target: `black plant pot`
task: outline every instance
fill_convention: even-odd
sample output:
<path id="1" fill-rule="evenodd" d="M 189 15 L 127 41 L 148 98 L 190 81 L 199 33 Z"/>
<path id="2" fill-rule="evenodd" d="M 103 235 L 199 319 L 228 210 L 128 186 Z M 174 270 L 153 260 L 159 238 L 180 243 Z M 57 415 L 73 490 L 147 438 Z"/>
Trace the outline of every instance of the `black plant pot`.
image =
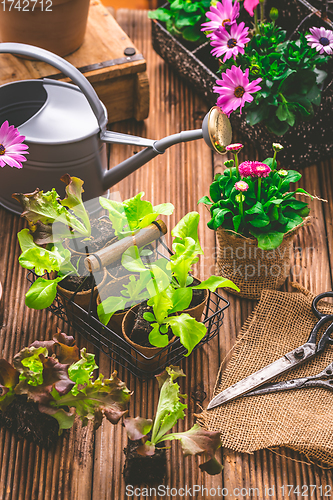
<path id="1" fill-rule="evenodd" d="M 279 153 L 279 160 L 284 168 L 294 168 L 308 165 L 333 156 L 333 122 L 331 118 L 333 99 L 333 84 L 329 85 L 333 78 L 333 65 L 332 59 L 325 69 L 328 73 L 323 92 L 321 105 L 316 107 L 315 116 L 309 121 L 303 121 L 282 136 L 277 136 L 269 132 L 264 125 L 260 124 L 251 127 L 246 122 L 245 118 L 235 112 L 230 115 L 231 123 L 239 138 L 252 143 L 257 149 L 261 150 L 262 159 L 272 156 L 272 142 L 279 142 L 284 146 L 284 150 Z M 218 68 L 217 61 L 210 53 L 211 49 L 208 42 L 198 47 L 177 39 L 168 32 L 163 25 L 156 20 L 152 20 L 152 41 L 154 50 L 169 64 L 189 83 L 194 87 L 210 106 L 216 104 L 217 94 L 213 92 L 213 87 L 218 77 L 216 73 Z M 330 26 L 314 14 L 307 18 L 312 11 L 297 0 L 279 0 L 278 6 L 276 0 L 266 0 L 266 13 L 273 6 L 277 6 L 279 10 L 279 25 L 287 31 L 288 36 L 292 35 L 296 28 L 303 30 L 313 26 L 324 26 L 329 30 Z M 313 0 L 314 6 L 311 6 L 314 12 L 324 4 L 318 0 Z M 252 18 L 248 17 L 243 19 L 249 26 Z M 303 25 L 299 26 L 304 19 Z"/>
<path id="2" fill-rule="evenodd" d="M 165 449 L 156 448 L 154 456 L 140 456 L 136 451 L 138 447 L 142 444 L 141 440 L 135 441 L 128 439 L 128 443 L 124 451 L 126 458 L 123 473 L 124 479 L 126 484 L 135 486 L 144 485 L 157 485 L 162 484 L 166 474 L 166 453 Z"/>

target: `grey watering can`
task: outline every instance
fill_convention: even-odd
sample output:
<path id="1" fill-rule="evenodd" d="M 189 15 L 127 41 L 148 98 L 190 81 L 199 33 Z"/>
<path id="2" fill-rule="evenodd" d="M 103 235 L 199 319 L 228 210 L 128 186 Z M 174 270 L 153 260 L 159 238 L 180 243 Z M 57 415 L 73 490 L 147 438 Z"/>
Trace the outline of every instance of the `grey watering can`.
<path id="1" fill-rule="evenodd" d="M 225 146 L 231 142 L 231 126 L 227 117 L 216 106 L 207 114 L 203 121 L 202 129 L 185 131 L 157 140 L 148 139 L 107 131 L 106 127 L 108 122 L 107 112 L 90 83 L 73 65 L 55 54 L 37 47 L 16 43 L 0 43 L 0 52 L 32 57 L 50 64 L 72 80 L 76 85 L 49 79 L 18 81 L 0 86 L 0 124 L 7 120 L 19 130 L 26 138 L 25 142 L 29 147 L 28 159 L 20 170 L 8 167 L 2 170 L 0 186 L 0 204 L 13 212 L 21 213 L 19 203 L 10 196 L 15 192 L 32 192 L 38 187 L 46 192 L 53 187 L 61 194 L 65 188 L 59 177 L 66 173 L 80 178 L 85 182 L 83 199 L 87 201 L 102 195 L 111 187 L 156 156 L 164 153 L 167 148 L 175 144 L 203 138 L 210 147 L 220 153 L 225 152 Z M 108 170 L 106 143 L 118 143 L 138 146 L 146 148 L 136 154 Z"/>

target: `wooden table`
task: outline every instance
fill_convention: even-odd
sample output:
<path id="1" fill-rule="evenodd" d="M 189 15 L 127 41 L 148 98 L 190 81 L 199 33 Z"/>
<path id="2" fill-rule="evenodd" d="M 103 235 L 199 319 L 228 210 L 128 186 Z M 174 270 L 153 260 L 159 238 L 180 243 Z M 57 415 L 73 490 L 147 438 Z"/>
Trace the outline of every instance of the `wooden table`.
<path id="1" fill-rule="evenodd" d="M 59 438 L 55 448 L 46 450 L 18 439 L 8 431 L 0 429 L 0 500 L 123 500 L 126 496 L 122 473 L 124 458 L 122 451 L 126 443 L 125 431 L 122 425 L 112 426 L 107 420 L 95 434 L 90 426 L 83 428 L 78 420 L 72 430 Z M 214 477 L 204 475 L 197 466 L 200 460 L 191 457 L 183 459 L 179 444 L 174 443 L 168 454 L 167 484 L 170 488 L 200 485 L 208 489 L 194 496 L 197 500 L 213 498 L 209 493 L 210 488 L 227 487 L 230 500 L 257 498 L 265 499 L 265 488 L 275 488 L 275 494 L 272 498 L 283 499 L 281 485 L 333 485 L 332 471 L 309 465 L 304 457 L 290 450 L 259 451 L 251 455 L 244 455 L 224 449 L 219 454 L 224 466 L 222 474 Z M 207 110 L 206 104 L 153 52 L 150 39 L 150 25 L 145 11 L 131 11 L 123 9 L 117 11 L 117 20 L 146 58 L 150 84 L 150 116 L 145 122 L 125 121 L 112 126 L 113 130 L 157 139 L 182 130 L 201 127 L 201 121 Z M 186 212 L 197 209 L 197 199 L 206 194 L 215 172 L 221 171 L 224 158 L 214 156 L 201 139 L 200 141 L 175 146 L 145 166 L 115 187 L 123 199 L 145 190 L 145 198 L 155 204 L 172 201 L 176 210 L 168 222 L 171 228 Z M 25 224 L 19 217 L 0 208 L 0 221 L 2 232 L 0 243 L 0 279 L 4 287 L 4 316 L 0 336 L 0 355 L 9 359 L 23 347 L 38 339 L 50 339 L 57 326 L 63 328 L 62 323 L 48 312 L 30 310 L 24 306 L 24 295 L 27 289 L 26 272 L 18 264 L 19 249 L 16 234 Z M 332 160 L 303 168 L 302 187 L 319 197 L 327 199 L 329 203 L 311 202 L 313 224 L 303 230 L 294 246 L 309 250 L 301 254 L 297 252 L 291 277 L 315 293 L 332 289 L 333 249 L 332 217 L 333 211 Z M 194 413 L 201 411 L 191 396 L 193 389 L 200 383 L 207 394 L 206 405 L 212 393 L 219 365 L 234 344 L 241 327 L 254 306 L 254 302 L 224 294 L 231 302 L 219 336 L 185 360 L 182 365 L 187 377 L 181 382 L 181 390 L 189 395 L 187 417 L 178 424 L 178 430 L 186 430 L 195 422 Z M 119 369 L 119 376 L 134 393 L 130 406 L 130 415 L 152 417 L 158 395 L 157 383 L 153 380 L 141 383 L 123 369 Z M 206 255 L 198 263 L 198 274 L 202 279 L 214 273 L 215 234 L 207 228 L 208 213 L 202 205 L 198 207 L 201 214 L 200 239 Z M 136 148 L 116 145 L 111 147 L 111 161 L 113 166 L 133 154 Z M 115 366 L 108 358 L 97 351 L 97 362 L 103 375 L 108 376 Z M 254 158 L 255 153 L 249 145 L 242 150 L 241 159 Z M 319 488 L 310 499 L 321 498 Z M 85 345 L 78 336 L 79 345 Z M 290 494 L 291 499 L 300 498 Z"/>

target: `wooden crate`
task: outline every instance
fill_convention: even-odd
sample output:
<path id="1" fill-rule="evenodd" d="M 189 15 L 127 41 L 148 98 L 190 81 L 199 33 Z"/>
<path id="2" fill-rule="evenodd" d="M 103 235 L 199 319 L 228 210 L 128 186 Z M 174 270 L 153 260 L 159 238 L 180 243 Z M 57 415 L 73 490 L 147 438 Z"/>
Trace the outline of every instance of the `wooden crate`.
<path id="1" fill-rule="evenodd" d="M 79 49 L 65 58 L 80 70 L 93 86 L 99 97 L 107 109 L 110 123 L 134 117 L 138 121 L 148 118 L 149 108 L 149 85 L 145 59 L 126 34 L 117 23 L 109 11 L 97 0 L 91 0 L 87 29 L 83 44 Z M 42 62 L 29 60 L 6 54 L 0 54 L 0 85 L 10 82 L 19 80 L 45 78 L 52 78 L 64 81 L 70 81 L 56 69 Z M 126 56 L 125 49 L 132 49 L 126 52 L 133 53 L 133 55 Z"/>

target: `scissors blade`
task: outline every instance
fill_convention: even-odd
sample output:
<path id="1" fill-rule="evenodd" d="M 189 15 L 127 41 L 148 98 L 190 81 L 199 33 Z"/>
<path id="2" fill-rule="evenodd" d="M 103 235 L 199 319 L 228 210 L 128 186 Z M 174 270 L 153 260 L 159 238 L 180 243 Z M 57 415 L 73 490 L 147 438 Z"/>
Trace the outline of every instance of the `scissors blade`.
<path id="1" fill-rule="evenodd" d="M 237 398 L 265 384 L 277 376 L 284 373 L 305 361 L 315 355 L 316 351 L 316 344 L 307 343 L 286 354 L 279 359 L 240 381 L 234 384 L 217 395 L 211 400 L 207 408 L 207 409 L 211 409 L 215 407 Z M 302 354 L 301 359 L 300 354 Z"/>
<path id="2" fill-rule="evenodd" d="M 274 383 L 263 386 L 244 394 L 244 396 L 252 396 L 266 394 L 276 392 L 296 389 L 300 389 L 304 387 L 308 387 L 308 378 L 304 376 L 304 378 Z"/>

